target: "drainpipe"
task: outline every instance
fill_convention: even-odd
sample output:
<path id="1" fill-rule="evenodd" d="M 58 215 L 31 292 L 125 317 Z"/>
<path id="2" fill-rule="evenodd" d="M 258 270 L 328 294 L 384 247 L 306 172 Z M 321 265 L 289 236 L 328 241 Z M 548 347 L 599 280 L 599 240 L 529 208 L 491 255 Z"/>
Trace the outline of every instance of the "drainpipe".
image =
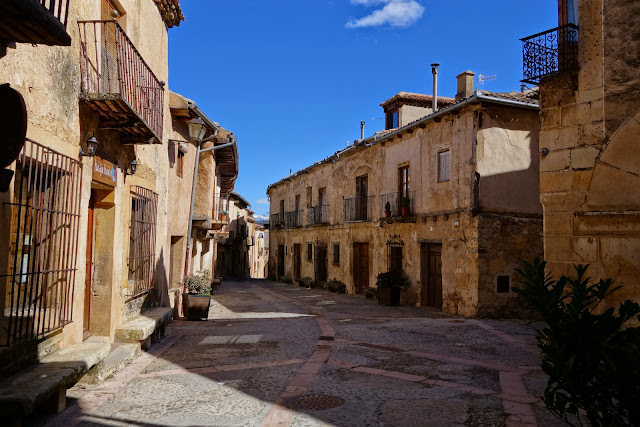
<path id="1" fill-rule="evenodd" d="M 211 140 L 216 137 L 218 130 L 216 129 L 213 135 L 198 142 L 198 149 L 196 155 L 196 160 L 194 169 L 194 173 L 192 193 L 188 229 L 186 253 L 184 275 L 185 279 L 188 274 L 189 268 L 189 261 L 191 253 L 191 240 L 193 215 L 197 180 L 199 165 L 200 154 L 207 152 L 229 147 L 235 145 L 237 141 L 235 137 L 232 137 L 230 143 L 225 144 L 204 149 L 201 149 L 201 145 Z"/>
<path id="2" fill-rule="evenodd" d="M 434 112 L 436 112 L 438 108 L 437 104 L 438 100 L 437 95 L 437 79 L 438 69 L 439 63 L 432 63 L 431 65 L 432 69 L 433 81 L 433 88 L 432 107 Z"/>

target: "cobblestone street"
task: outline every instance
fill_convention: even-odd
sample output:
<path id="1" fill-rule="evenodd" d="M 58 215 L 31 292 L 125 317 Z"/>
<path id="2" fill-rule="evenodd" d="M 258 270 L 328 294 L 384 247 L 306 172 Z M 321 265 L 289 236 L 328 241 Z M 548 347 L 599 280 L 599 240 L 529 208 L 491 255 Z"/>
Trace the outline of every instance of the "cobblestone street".
<path id="1" fill-rule="evenodd" d="M 173 321 L 168 336 L 112 378 L 97 386 L 79 384 L 69 391 L 70 407 L 49 424 L 58 426 L 85 425 L 122 425 L 307 426 L 326 425 L 349 426 L 451 426 L 462 425 L 495 426 L 554 425 L 558 423 L 546 410 L 539 399 L 546 380 L 540 369 L 533 327 L 522 321 L 503 321 L 467 319 L 417 307 L 385 307 L 359 296 L 339 295 L 324 290 L 302 288 L 296 285 L 254 280 L 233 282 L 227 280 L 214 294 L 208 322 Z"/>

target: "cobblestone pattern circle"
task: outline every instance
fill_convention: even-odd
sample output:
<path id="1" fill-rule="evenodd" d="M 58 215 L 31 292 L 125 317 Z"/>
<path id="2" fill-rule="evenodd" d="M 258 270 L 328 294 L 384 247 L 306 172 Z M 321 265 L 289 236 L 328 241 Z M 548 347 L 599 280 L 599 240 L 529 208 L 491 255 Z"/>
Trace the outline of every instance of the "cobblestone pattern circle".
<path id="1" fill-rule="evenodd" d="M 335 396 L 320 394 L 308 394 L 308 395 L 293 397 L 288 399 L 285 404 L 288 408 L 306 410 L 325 410 L 343 405 L 345 401 L 342 398 Z"/>

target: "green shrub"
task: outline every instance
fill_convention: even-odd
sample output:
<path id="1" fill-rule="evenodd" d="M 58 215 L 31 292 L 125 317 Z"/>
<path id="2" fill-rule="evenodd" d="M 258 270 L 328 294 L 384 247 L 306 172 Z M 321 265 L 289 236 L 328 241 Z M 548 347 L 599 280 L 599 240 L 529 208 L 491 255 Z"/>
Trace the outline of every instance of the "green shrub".
<path id="1" fill-rule="evenodd" d="M 208 295 L 211 293 L 212 281 L 211 276 L 209 271 L 206 270 L 202 270 L 194 274 L 189 274 L 184 280 L 183 284 L 187 293 L 195 295 Z"/>
<path id="2" fill-rule="evenodd" d="M 377 280 L 376 284 L 378 288 L 404 288 L 409 287 L 410 283 L 403 272 L 394 270 L 387 272 L 381 273 L 377 276 Z"/>
<path id="3" fill-rule="evenodd" d="M 521 288 L 514 287 L 514 291 L 523 296 L 529 307 L 539 313 L 546 323 L 546 328 L 537 331 L 538 346 L 542 352 L 542 369 L 549 377 L 543 400 L 549 410 L 558 418 L 570 424 L 572 420 L 577 420 L 581 426 L 584 412 L 592 426 L 640 425 L 640 327 L 625 327 L 626 323 L 640 313 L 640 305 L 627 299 L 619 305 L 617 312 L 611 307 L 598 314 L 594 313 L 604 299 L 621 287 L 614 287 L 612 279 L 601 280 L 593 285 L 590 277 L 585 277 L 588 266 L 575 265 L 577 275 L 575 279 L 563 276 L 557 281 L 545 272 L 546 263 L 536 259 L 533 264 L 524 262 L 518 272 L 522 277 Z"/>

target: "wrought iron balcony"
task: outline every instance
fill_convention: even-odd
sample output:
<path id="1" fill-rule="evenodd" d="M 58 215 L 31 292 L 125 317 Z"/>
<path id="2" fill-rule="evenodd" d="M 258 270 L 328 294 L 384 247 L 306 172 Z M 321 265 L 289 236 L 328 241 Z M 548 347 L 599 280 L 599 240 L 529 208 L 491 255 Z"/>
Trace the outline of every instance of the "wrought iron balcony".
<path id="1" fill-rule="evenodd" d="M 380 196 L 380 205 L 381 209 L 380 216 L 383 217 L 402 217 L 402 199 L 401 195 L 397 192 L 385 194 Z M 414 215 L 414 191 L 408 192 L 409 206 L 409 215 Z M 389 204 L 388 208 L 390 213 L 387 215 L 387 203 Z"/>
<path id="2" fill-rule="evenodd" d="M 534 84 L 539 84 L 542 78 L 566 71 L 576 70 L 578 67 L 578 27 L 573 24 L 568 24 L 521 39 L 523 43 L 523 82 Z"/>
<path id="3" fill-rule="evenodd" d="M 344 222 L 367 221 L 371 220 L 371 215 L 374 196 L 360 196 L 343 200 Z"/>
<path id="4" fill-rule="evenodd" d="M 277 213 L 279 214 L 272 214 L 271 216 L 270 223 L 270 227 L 273 228 L 284 228 L 285 226 L 285 219 L 284 214 Z"/>
<path id="5" fill-rule="evenodd" d="M 308 209 L 308 225 L 315 225 L 324 224 L 328 223 L 327 209 L 327 205 L 318 206 L 312 207 Z"/>
<path id="6" fill-rule="evenodd" d="M 303 225 L 302 222 L 302 214 L 301 216 L 302 211 L 298 210 L 294 211 L 288 212 L 286 214 L 286 227 L 291 228 L 301 227 Z"/>
<path id="7" fill-rule="evenodd" d="M 71 38 L 66 30 L 70 0 L 1 0 L 0 5 L 0 40 L 5 41 L 23 43 L 43 44 L 51 46 L 71 46 Z"/>
<path id="8" fill-rule="evenodd" d="M 100 129 L 116 129 L 123 134 L 121 141 L 125 143 L 160 143 L 162 139 L 164 100 L 164 84 L 159 81 L 144 60 L 124 31 L 116 21 L 78 21 L 81 46 L 80 68 L 81 72 L 81 99 L 101 115 Z"/>

